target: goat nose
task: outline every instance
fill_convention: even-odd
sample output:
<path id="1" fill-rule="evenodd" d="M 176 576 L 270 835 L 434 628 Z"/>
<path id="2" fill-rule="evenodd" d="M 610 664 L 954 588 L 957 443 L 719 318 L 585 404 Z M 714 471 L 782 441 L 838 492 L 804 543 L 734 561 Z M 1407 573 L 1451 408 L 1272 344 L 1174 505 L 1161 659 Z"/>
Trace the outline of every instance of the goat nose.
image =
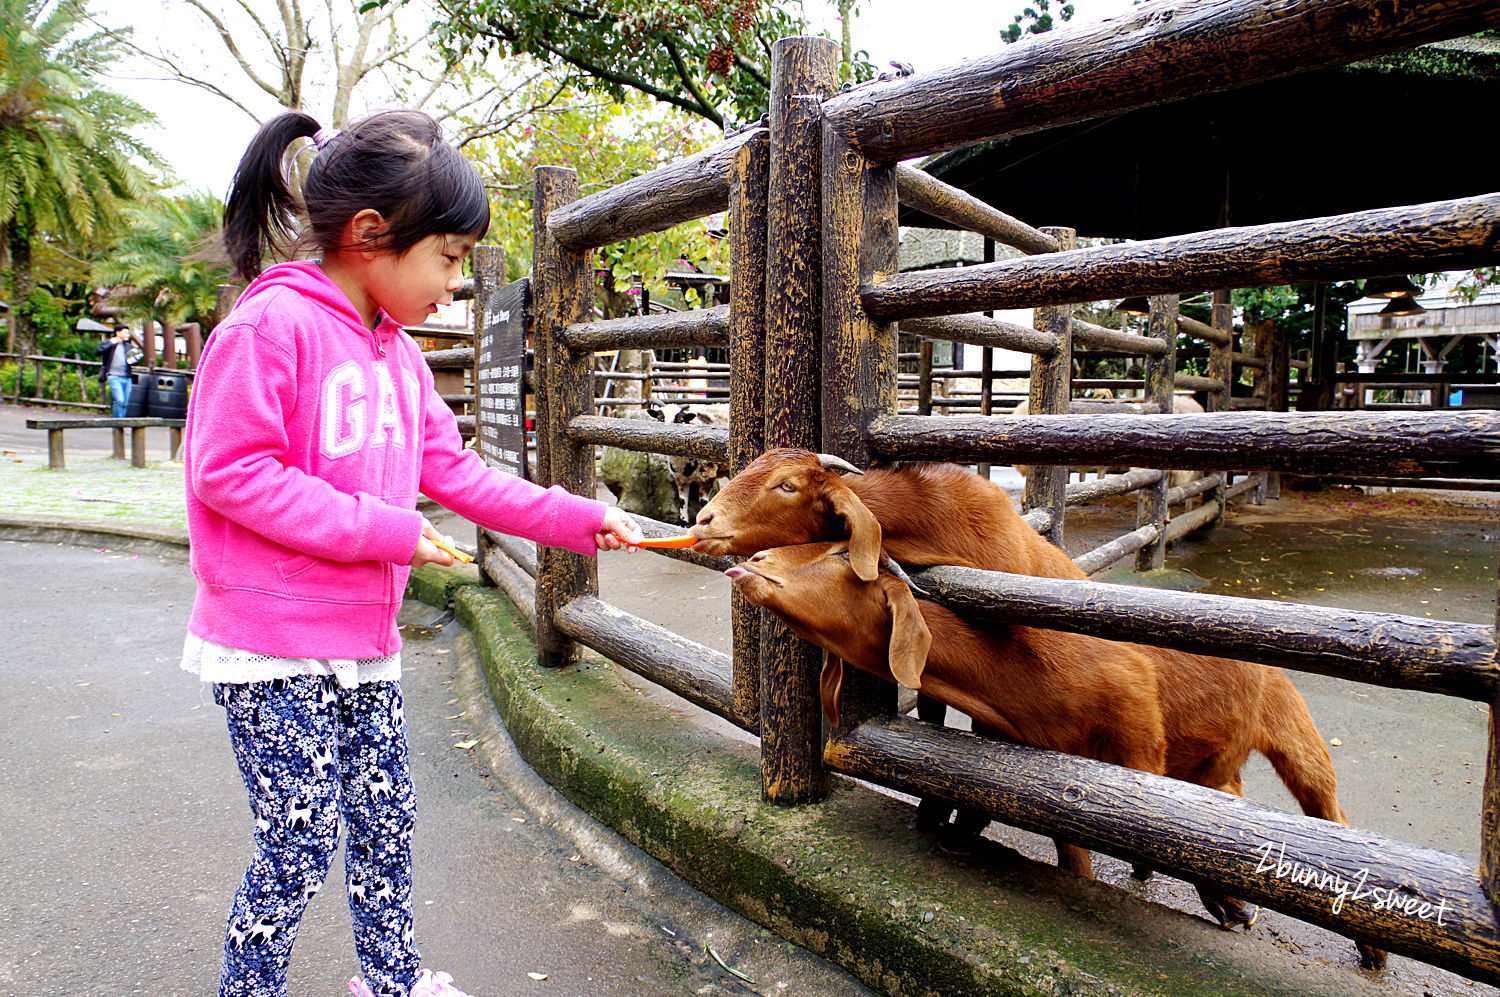
<path id="1" fill-rule="evenodd" d="M 769 555 L 769 551 L 761 550 L 750 557 L 749 561 L 756 562 L 765 560 Z"/>
<path id="2" fill-rule="evenodd" d="M 713 518 L 713 513 L 706 509 L 701 511 L 696 520 L 696 524 L 701 526 L 709 524 Z"/>

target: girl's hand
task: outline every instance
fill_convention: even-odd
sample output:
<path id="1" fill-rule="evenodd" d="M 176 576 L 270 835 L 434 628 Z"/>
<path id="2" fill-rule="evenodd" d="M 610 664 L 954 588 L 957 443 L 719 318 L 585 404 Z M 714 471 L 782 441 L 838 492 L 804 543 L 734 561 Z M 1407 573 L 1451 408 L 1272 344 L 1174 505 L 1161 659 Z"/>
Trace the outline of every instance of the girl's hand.
<path id="1" fill-rule="evenodd" d="M 422 532 L 410 564 L 413 569 L 430 562 L 443 566 L 453 565 L 454 558 L 434 544 L 432 540 L 440 540 L 452 546 L 453 539 L 440 534 L 424 516 L 422 522 Z"/>
<path id="2" fill-rule="evenodd" d="M 618 508 L 612 507 L 607 510 L 599 531 L 595 535 L 596 545 L 599 550 L 619 550 L 623 545 L 630 553 L 640 549 L 635 545 L 645 539 L 644 533 L 628 514 Z"/>

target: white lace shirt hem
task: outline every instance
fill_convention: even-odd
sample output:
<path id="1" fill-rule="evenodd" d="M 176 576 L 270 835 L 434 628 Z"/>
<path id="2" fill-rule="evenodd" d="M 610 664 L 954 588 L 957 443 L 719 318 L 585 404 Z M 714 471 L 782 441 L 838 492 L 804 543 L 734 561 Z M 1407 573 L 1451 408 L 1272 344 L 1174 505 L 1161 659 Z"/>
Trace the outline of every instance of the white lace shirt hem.
<path id="1" fill-rule="evenodd" d="M 366 683 L 399 680 L 401 673 L 400 652 L 388 656 L 357 659 L 322 659 L 281 657 L 227 647 L 204 639 L 190 632 L 185 639 L 181 667 L 204 682 L 226 684 L 241 684 L 309 675 L 331 676 L 340 687 L 348 689 Z"/>

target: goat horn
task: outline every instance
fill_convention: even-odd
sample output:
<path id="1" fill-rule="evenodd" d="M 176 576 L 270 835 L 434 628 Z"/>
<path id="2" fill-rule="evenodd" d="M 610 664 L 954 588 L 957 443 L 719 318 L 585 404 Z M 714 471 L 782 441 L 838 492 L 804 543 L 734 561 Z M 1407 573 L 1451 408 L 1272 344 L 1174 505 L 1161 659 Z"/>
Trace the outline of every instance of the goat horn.
<path id="1" fill-rule="evenodd" d="M 864 472 L 838 456 L 819 452 L 818 457 L 823 468 L 848 473 L 860 474 Z"/>
<path id="2" fill-rule="evenodd" d="M 931 599 L 930 593 L 918 586 L 901 566 L 893 559 L 888 556 L 883 556 L 881 564 L 883 568 L 903 582 L 915 595 Z"/>

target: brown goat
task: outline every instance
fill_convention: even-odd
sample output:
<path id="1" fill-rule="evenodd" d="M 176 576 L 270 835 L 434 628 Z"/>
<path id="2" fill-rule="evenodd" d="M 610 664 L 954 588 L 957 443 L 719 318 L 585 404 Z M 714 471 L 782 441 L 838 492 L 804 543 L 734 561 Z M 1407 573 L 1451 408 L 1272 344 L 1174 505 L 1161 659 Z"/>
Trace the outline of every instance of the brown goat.
<path id="1" fill-rule="evenodd" d="M 766 549 L 724 573 L 750 602 L 768 608 L 799 635 L 829 652 L 820 687 L 824 708 L 837 726 L 844 663 L 918 690 L 969 714 L 978 730 L 1022 743 L 1114 763 L 1242 795 L 1240 772 L 1252 749 L 1263 753 L 1307 815 L 1347 824 L 1336 796 L 1336 778 L 1327 749 L 1299 693 L 1279 668 L 1001 623 L 972 624 L 936 603 L 916 600 L 905 582 L 884 570 L 868 581 L 857 576 L 847 540 Z M 1200 898 L 1221 923 L 1253 923 L 1239 901 L 1199 887 Z M 1058 848 L 1061 864 L 1083 875 L 1092 876 L 1087 852 L 1070 845 L 1083 859 Z M 1386 953 L 1358 941 L 1362 966 L 1383 967 Z"/>
<path id="2" fill-rule="evenodd" d="M 874 580 L 881 548 L 899 563 L 912 566 L 953 565 L 1056 578 L 1087 578 L 1064 553 L 1045 541 L 1020 519 L 1003 488 L 986 479 L 950 464 L 914 464 L 847 475 L 824 467 L 820 455 L 806 450 L 786 448 L 767 451 L 725 485 L 699 515 L 691 533 L 700 538 L 692 549 L 700 553 L 748 555 L 765 548 L 850 537 L 851 562 L 862 580 Z"/>

